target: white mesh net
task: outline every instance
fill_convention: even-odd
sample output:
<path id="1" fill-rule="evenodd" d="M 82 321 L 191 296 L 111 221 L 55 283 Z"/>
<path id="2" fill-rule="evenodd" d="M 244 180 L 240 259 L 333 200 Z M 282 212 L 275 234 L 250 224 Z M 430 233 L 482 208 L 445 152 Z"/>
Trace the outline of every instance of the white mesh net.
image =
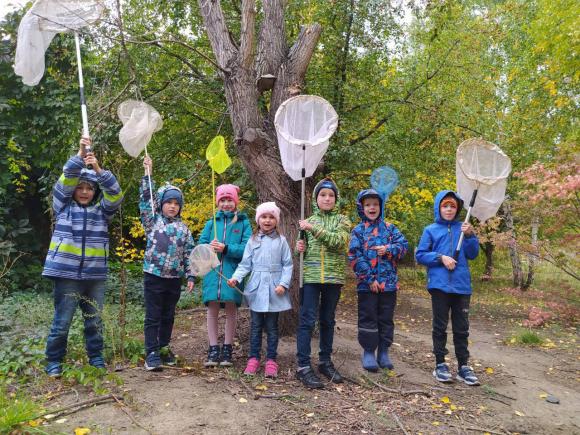
<path id="1" fill-rule="evenodd" d="M 119 139 L 126 152 L 133 157 L 137 157 L 143 150 L 149 142 L 154 132 L 158 131 L 163 127 L 163 122 L 159 113 L 150 105 L 142 101 L 130 100 L 126 100 L 119 105 L 118 110 L 118 115 L 123 124 L 123 126 L 119 133 Z"/>
<path id="2" fill-rule="evenodd" d="M 44 74 L 45 66 L 44 54 L 56 34 L 62 32 L 74 32 L 85 26 L 92 24 L 100 18 L 105 8 L 100 0 L 37 0 L 23 18 L 19 26 L 14 68 L 15 73 L 22 77 L 22 82 L 32 87 L 38 83 Z"/>
<path id="3" fill-rule="evenodd" d="M 511 159 L 496 145 L 480 139 L 469 139 L 460 144 L 457 150 L 456 159 L 457 192 L 464 201 L 464 205 L 467 209 L 474 190 L 478 189 L 477 199 L 470 213 L 483 223 L 496 214 L 504 199 L 507 182 L 511 169 Z"/>
<path id="4" fill-rule="evenodd" d="M 195 276 L 203 277 L 212 270 L 220 265 L 220 261 L 210 245 L 206 244 L 199 244 L 192 251 L 189 258 L 191 273 Z"/>
<path id="5" fill-rule="evenodd" d="M 285 172 L 295 181 L 302 179 L 303 155 L 302 145 L 305 145 L 305 177 L 310 177 L 316 169 L 328 147 L 330 138 L 336 130 L 338 123 L 338 116 L 332 106 L 322 97 L 308 95 L 300 95 L 291 98 L 282 103 L 276 112 L 275 123 L 282 162 Z"/>

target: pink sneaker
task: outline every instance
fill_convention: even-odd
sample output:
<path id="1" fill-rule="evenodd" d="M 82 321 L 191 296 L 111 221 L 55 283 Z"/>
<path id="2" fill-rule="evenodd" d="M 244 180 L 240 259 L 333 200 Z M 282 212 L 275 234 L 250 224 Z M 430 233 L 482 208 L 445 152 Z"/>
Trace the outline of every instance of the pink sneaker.
<path id="1" fill-rule="evenodd" d="M 246 375 L 250 375 L 252 376 L 256 374 L 259 369 L 260 365 L 260 361 L 257 358 L 253 357 L 248 360 L 247 365 L 244 371 L 245 376 Z"/>
<path id="2" fill-rule="evenodd" d="M 266 364 L 265 365 L 265 376 L 271 378 L 276 378 L 278 375 L 278 364 L 273 360 L 267 360 Z"/>

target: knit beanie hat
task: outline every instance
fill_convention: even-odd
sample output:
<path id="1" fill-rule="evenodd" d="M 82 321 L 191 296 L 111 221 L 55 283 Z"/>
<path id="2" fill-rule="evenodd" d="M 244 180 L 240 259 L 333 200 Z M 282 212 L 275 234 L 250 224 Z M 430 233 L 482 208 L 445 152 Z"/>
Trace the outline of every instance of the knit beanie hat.
<path id="1" fill-rule="evenodd" d="M 276 219 L 277 223 L 281 222 L 280 221 L 280 208 L 273 202 L 266 202 L 259 205 L 256 209 L 256 223 L 259 223 L 259 218 L 264 214 L 268 213 L 273 215 Z"/>
<path id="2" fill-rule="evenodd" d="M 180 210 L 183 206 L 183 197 L 181 191 L 175 188 L 171 188 L 167 190 L 166 190 L 163 195 L 161 201 L 162 205 L 166 202 L 172 199 L 178 200 L 177 201 L 180 207 Z"/>
<path id="3" fill-rule="evenodd" d="M 329 178 L 326 178 L 322 180 L 315 186 L 314 196 L 317 200 L 318 195 L 322 189 L 326 188 L 332 190 L 337 198 L 338 198 L 338 189 L 336 185 L 333 180 Z"/>
<path id="4" fill-rule="evenodd" d="M 216 206 L 222 198 L 229 198 L 234 202 L 237 208 L 239 201 L 239 196 L 238 196 L 240 189 L 237 185 L 229 184 L 224 184 L 217 187 L 216 192 Z"/>
<path id="5" fill-rule="evenodd" d="M 454 196 L 448 195 L 441 200 L 440 207 L 444 207 L 445 205 L 450 204 L 454 205 L 455 208 L 458 208 L 458 203 L 457 199 Z"/>
<path id="6" fill-rule="evenodd" d="M 83 168 L 80 175 L 79 179 L 79 183 L 83 182 L 88 184 L 95 190 L 97 189 L 98 185 L 97 179 L 97 175 L 95 171 L 84 168 Z"/>

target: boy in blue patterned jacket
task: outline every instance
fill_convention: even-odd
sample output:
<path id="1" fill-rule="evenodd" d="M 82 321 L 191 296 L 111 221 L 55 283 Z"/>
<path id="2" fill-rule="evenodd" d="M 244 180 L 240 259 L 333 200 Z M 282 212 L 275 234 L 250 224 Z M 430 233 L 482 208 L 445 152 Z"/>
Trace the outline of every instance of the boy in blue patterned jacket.
<path id="1" fill-rule="evenodd" d="M 396 291 L 399 287 L 397 272 L 397 263 L 404 256 L 408 249 L 407 240 L 395 225 L 383 222 L 383 200 L 377 191 L 370 189 L 359 192 L 357 199 L 357 210 L 362 221 L 352 230 L 349 251 L 349 261 L 357 277 L 358 307 L 358 340 L 363 349 L 362 364 L 364 369 L 374 372 L 380 368 L 394 369 L 388 351 L 393 341 L 394 331 L 393 317 L 396 304 Z"/>
<path id="2" fill-rule="evenodd" d="M 62 373 L 62 361 L 66 353 L 69 329 L 77 306 L 80 306 L 84 320 L 84 333 L 86 349 L 90 365 L 99 368 L 106 368 L 102 355 L 103 345 L 101 314 L 104 300 L 109 242 L 108 226 L 123 199 L 123 194 L 115 177 L 110 171 L 102 169 L 94 155 L 85 151 L 91 143 L 90 138 L 81 138 L 79 152 L 65 163 L 62 174 L 54 186 L 52 207 L 55 221 L 55 225 L 42 275 L 53 280 L 54 288 L 54 318 L 47 341 L 46 352 L 46 373 L 52 377 L 59 377 Z M 92 165 L 93 170 L 86 169 L 88 165 Z"/>
<path id="3" fill-rule="evenodd" d="M 175 365 L 175 356 L 168 347 L 171 337 L 174 322 L 175 308 L 180 297 L 181 280 L 185 275 L 188 279 L 187 287 L 189 292 L 193 291 L 194 279 L 189 264 L 189 256 L 195 244 L 191 232 L 180 216 L 183 205 L 183 195 L 179 188 L 168 184 L 160 188 L 153 196 L 156 211 L 151 209 L 151 192 L 149 188 L 150 182 L 154 192 L 154 184 L 150 177 L 152 173 L 152 159 L 147 156 L 144 160 L 145 175 L 141 182 L 139 204 L 141 219 L 147 238 L 147 244 L 144 257 L 144 285 L 145 315 L 144 328 L 146 359 L 145 368 L 150 371 L 161 371 L 163 363 L 169 365 Z"/>

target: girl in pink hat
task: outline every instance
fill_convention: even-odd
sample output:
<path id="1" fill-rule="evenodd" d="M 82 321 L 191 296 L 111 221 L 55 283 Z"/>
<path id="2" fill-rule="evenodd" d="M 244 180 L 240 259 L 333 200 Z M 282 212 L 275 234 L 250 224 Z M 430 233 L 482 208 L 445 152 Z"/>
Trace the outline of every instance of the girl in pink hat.
<path id="1" fill-rule="evenodd" d="M 244 374 L 249 375 L 255 375 L 260 367 L 260 358 L 263 330 L 267 335 L 267 347 L 265 368 L 264 373 L 266 377 L 276 378 L 278 373 L 277 356 L 278 336 L 278 320 L 280 312 L 291 309 L 291 304 L 288 292 L 292 275 L 292 254 L 285 237 L 279 234 L 277 226 L 280 220 L 280 210 L 274 202 L 266 202 L 258 206 L 256 210 L 256 221 L 258 225 L 258 230 L 246 245 L 243 258 L 228 284 L 233 287 L 242 281 L 244 277 L 250 274 L 244 293 L 251 312 L 250 349 L 249 359 Z"/>
<path id="2" fill-rule="evenodd" d="M 198 244 L 209 244 L 217 254 L 221 264 L 218 269 L 223 276 L 231 276 L 242 258 L 246 244 L 252 233 L 251 224 L 246 214 L 238 211 L 239 197 L 239 187 L 232 184 L 226 184 L 216 187 L 216 203 L 218 210 L 214 218 L 208 220 L 200 236 Z M 227 282 L 212 270 L 203 278 L 202 295 L 203 301 L 207 308 L 207 325 L 209 346 L 207 359 L 204 365 L 208 367 L 218 366 L 231 366 L 233 355 L 233 342 L 237 321 L 237 309 L 241 304 L 243 297 L 235 290 L 227 286 Z M 218 341 L 218 314 L 220 308 L 225 308 L 226 316 L 223 346 L 220 348 Z"/>

